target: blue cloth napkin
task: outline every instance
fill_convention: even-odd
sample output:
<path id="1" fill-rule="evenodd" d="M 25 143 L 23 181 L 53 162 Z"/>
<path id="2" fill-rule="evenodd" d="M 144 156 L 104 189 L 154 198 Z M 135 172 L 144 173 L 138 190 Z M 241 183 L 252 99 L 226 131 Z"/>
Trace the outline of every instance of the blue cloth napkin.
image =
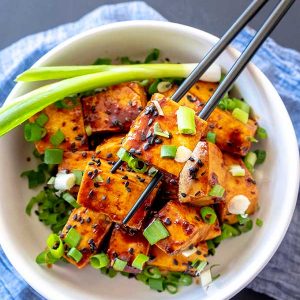
<path id="1" fill-rule="evenodd" d="M 78 33 L 100 25 L 119 21 L 144 19 L 153 20 L 165 20 L 161 15 L 143 2 L 139 1 L 99 7 L 76 22 L 60 26 L 42 33 L 35 34 L 22 39 L 9 47 L 0 51 L 0 88 L 1 92 L 0 107 L 5 100 L 14 85 L 14 78 L 30 66 L 43 55 L 58 44 L 70 37 Z M 290 299 L 300 299 L 300 222 L 300 206 L 298 202 L 293 219 L 287 234 L 276 254 L 265 268 L 248 287 L 257 291 L 281 300 Z M 268 39 L 253 60 L 272 82 L 283 99 L 293 121 L 298 137 L 298 146 L 300 139 L 300 54 L 293 50 L 284 48 L 275 43 L 272 39 Z M 13 299 L 42 299 L 19 275 L 8 261 L 2 250 L 0 248 L 0 299 L 4 300 Z M 247 27 L 236 39 L 233 44 L 238 50 L 242 50 L 248 43 L 255 32 Z"/>

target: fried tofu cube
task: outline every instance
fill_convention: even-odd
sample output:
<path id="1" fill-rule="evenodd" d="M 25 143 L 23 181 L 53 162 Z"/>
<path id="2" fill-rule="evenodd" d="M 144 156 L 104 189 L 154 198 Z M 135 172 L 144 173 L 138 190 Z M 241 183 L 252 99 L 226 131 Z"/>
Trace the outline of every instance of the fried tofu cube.
<path id="1" fill-rule="evenodd" d="M 64 255 L 65 259 L 79 268 L 82 268 L 87 265 L 91 256 L 97 253 L 97 250 L 110 228 L 112 224 L 108 217 L 101 213 L 95 212 L 84 207 L 80 207 L 73 210 L 71 214 L 67 223 L 62 231 L 62 238 L 63 240 L 70 228 L 74 228 L 81 236 L 81 240 L 76 248 L 83 254 L 82 259 L 78 263 L 68 256 Z"/>
<path id="2" fill-rule="evenodd" d="M 197 260 L 202 261 L 206 261 L 206 257 L 208 254 L 208 248 L 206 242 L 202 242 L 197 245 L 194 253 L 187 257 L 181 253 L 173 255 L 168 255 L 158 247 L 155 245 L 151 246 L 150 251 L 150 256 L 152 259 L 146 264 L 153 266 L 155 266 L 162 270 L 166 271 L 177 272 L 184 272 L 189 274 L 194 275 L 196 271 L 192 266 L 192 263 Z"/>
<path id="3" fill-rule="evenodd" d="M 163 145 L 185 146 L 192 151 L 206 130 L 206 122 L 195 116 L 196 134 L 194 135 L 183 134 L 179 133 L 177 123 L 177 110 L 179 109 L 180 105 L 168 98 L 167 98 L 160 94 L 154 94 L 151 101 L 150 101 L 145 109 L 133 123 L 129 132 L 125 138 L 122 146 L 128 151 L 134 154 L 145 162 L 164 172 L 169 173 L 177 177 L 181 171 L 184 165 L 184 163 L 177 162 L 173 159 L 161 157 L 161 149 Z M 154 135 L 154 127 L 157 122 L 161 129 L 168 132 L 170 134 L 170 138 L 160 137 Z M 157 111 L 153 101 L 157 101 L 162 109 L 164 116 L 160 116 Z"/>
<path id="4" fill-rule="evenodd" d="M 128 262 L 128 266 L 130 266 L 136 257 L 140 254 L 148 255 L 150 247 L 149 243 L 144 237 L 141 231 L 132 231 L 122 228 L 118 225 L 116 225 L 113 231 L 110 239 L 108 248 L 107 253 L 111 261 L 112 265 L 116 257 L 120 259 Z"/>
<path id="5" fill-rule="evenodd" d="M 92 156 L 95 153 L 92 151 L 78 151 L 76 152 L 64 152 L 63 157 L 63 161 L 59 164 L 58 169 L 58 171 L 65 171 L 70 172 L 73 170 L 77 170 L 84 171 L 88 162 L 90 161 Z"/>
<path id="6" fill-rule="evenodd" d="M 168 237 L 157 242 L 156 245 L 162 250 L 168 254 L 175 254 L 187 248 L 191 245 L 196 243 L 197 241 L 204 240 L 208 234 L 211 226 L 203 221 L 200 215 L 200 210 L 198 208 L 183 204 L 177 201 L 170 201 L 160 210 L 158 214 L 158 218 L 166 228 L 169 233 Z"/>
<path id="7" fill-rule="evenodd" d="M 96 94 L 82 99 L 84 119 L 85 126 L 90 128 L 92 133 L 117 132 L 128 132 L 132 122 L 145 107 L 147 100 L 144 88 L 137 83 L 133 82 L 128 82 L 108 87 L 107 89 Z"/>
<path id="8" fill-rule="evenodd" d="M 78 195 L 78 203 L 97 212 L 101 212 L 109 216 L 111 220 L 117 223 L 121 223 L 145 188 L 149 183 L 152 178 L 143 174 L 139 174 L 127 171 L 122 168 L 118 169 L 114 174 L 110 173 L 111 166 L 107 161 L 96 158 L 88 163 L 87 167 L 85 170 Z M 154 198 L 158 188 L 155 188 L 144 203 L 137 211 L 129 222 L 128 227 L 136 229 L 140 229 Z"/>
<path id="9" fill-rule="evenodd" d="M 194 205 L 203 206 L 213 204 L 222 200 L 222 197 L 214 197 L 209 194 L 213 187 L 218 184 L 224 187 L 225 183 L 225 172 L 222 154 L 218 147 L 214 144 L 209 142 L 201 141 L 197 145 L 192 154 L 190 159 L 186 163 L 180 175 L 179 184 L 179 201 L 183 203 L 190 203 Z"/>
<path id="10" fill-rule="evenodd" d="M 251 146 L 251 138 L 253 138 L 256 132 L 257 127 L 256 122 L 250 119 L 248 121 L 246 125 L 232 116 L 231 112 L 222 110 L 217 107 L 215 109 L 207 120 L 209 131 L 216 133 L 216 143 L 220 149 L 232 153 L 243 156 L 247 154 Z M 205 104 L 212 95 L 217 87 L 217 83 L 211 83 L 198 81 L 180 101 L 179 104 L 187 106 L 193 109 L 198 113 L 200 112 Z"/>
<path id="11" fill-rule="evenodd" d="M 39 153 L 44 153 L 47 148 L 58 148 L 62 149 L 66 151 L 70 151 L 74 152 L 78 150 L 84 151 L 88 150 L 87 137 L 84 127 L 82 109 L 80 102 L 70 108 L 59 108 L 54 104 L 47 107 L 41 112 L 30 118 L 30 122 L 34 122 L 39 115 L 43 113 L 47 115 L 49 119 L 43 127 L 46 129 L 46 135 L 39 141 L 35 142 L 35 145 Z M 59 129 L 64 135 L 65 139 L 60 145 L 56 146 L 52 145 L 51 138 Z"/>
<path id="12" fill-rule="evenodd" d="M 210 240 L 216 238 L 216 237 L 221 235 L 222 232 L 220 226 L 219 227 L 219 223 L 218 221 L 210 227 L 208 234 L 205 239 L 206 240 Z"/>
<path id="13" fill-rule="evenodd" d="M 237 157 L 225 153 L 223 154 L 226 173 L 225 187 L 226 191 L 225 202 L 219 204 L 219 214 L 222 222 L 233 224 L 238 222 L 237 215 L 230 214 L 228 210 L 228 206 L 231 200 L 235 196 L 240 195 L 244 195 L 250 200 L 250 204 L 246 212 L 246 214 L 252 215 L 257 210 L 258 204 L 258 190 L 255 182 L 252 176 L 241 159 Z M 234 176 L 229 172 L 231 165 L 238 165 L 242 167 L 245 171 L 245 176 Z"/>
<path id="14" fill-rule="evenodd" d="M 117 155 L 118 150 L 121 148 L 122 142 L 125 135 L 116 135 L 118 136 L 113 136 L 104 140 L 101 144 L 97 146 L 96 151 L 98 157 L 110 161 L 116 161 L 119 159 Z"/>

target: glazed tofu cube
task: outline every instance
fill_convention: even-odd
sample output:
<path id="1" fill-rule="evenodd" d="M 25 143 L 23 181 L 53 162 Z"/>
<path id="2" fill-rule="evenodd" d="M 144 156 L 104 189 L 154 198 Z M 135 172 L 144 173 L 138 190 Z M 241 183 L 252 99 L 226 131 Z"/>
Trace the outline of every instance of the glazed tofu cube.
<path id="1" fill-rule="evenodd" d="M 146 264 L 153 266 L 155 266 L 162 270 L 166 271 L 177 272 L 183 272 L 188 273 L 194 275 L 196 271 L 192 266 L 192 263 L 198 260 L 201 261 L 206 261 L 206 257 L 208 254 L 208 248 L 206 242 L 202 242 L 196 246 L 192 246 L 191 248 L 196 248 L 194 253 L 187 257 L 181 253 L 173 255 L 169 255 L 156 246 L 155 245 L 150 248 L 150 256 L 152 259 Z"/>
<path id="2" fill-rule="evenodd" d="M 89 128 L 92 133 L 117 132 L 127 132 L 129 129 L 132 122 L 145 107 L 147 100 L 144 88 L 137 83 L 133 82 L 126 82 L 128 83 L 123 83 L 109 87 L 107 89 L 92 96 L 86 97 L 82 99 L 84 119 L 85 126 Z"/>
<path id="3" fill-rule="evenodd" d="M 162 199 L 167 201 L 172 200 L 178 200 L 179 187 L 178 182 L 178 178 L 175 177 L 170 175 L 166 175 L 162 178 L 161 183 L 161 184 L 159 196 L 160 201 L 160 203 Z"/>
<path id="4" fill-rule="evenodd" d="M 135 258 L 140 254 L 148 255 L 149 250 L 150 246 L 148 242 L 140 231 L 132 231 L 122 228 L 118 225 L 116 225 L 113 231 L 110 239 L 108 248 L 107 253 L 111 261 L 112 265 L 116 257 L 120 259 L 128 262 L 128 266 L 130 266 Z"/>
<path id="5" fill-rule="evenodd" d="M 154 94 L 151 101 L 150 101 L 145 109 L 133 123 L 129 132 L 125 138 L 122 146 L 131 153 L 134 154 L 145 162 L 164 172 L 169 173 L 177 177 L 181 171 L 185 163 L 177 162 L 171 158 L 161 158 L 161 147 L 167 145 L 172 145 L 177 147 L 184 146 L 192 151 L 200 139 L 206 131 L 206 122 L 195 116 L 196 131 L 196 135 L 185 134 L 181 134 L 178 129 L 177 122 L 177 112 L 180 106 L 180 105 L 168 98 L 167 98 L 160 94 Z M 169 138 L 157 136 L 154 135 L 154 128 L 158 122 L 160 128 L 164 131 L 168 132 Z M 162 109 L 164 115 L 160 116 L 153 101 L 157 101 Z"/>
<path id="6" fill-rule="evenodd" d="M 79 151 L 75 152 L 64 152 L 63 159 L 63 161 L 59 164 L 58 169 L 58 171 L 65 171 L 70 172 L 73 170 L 77 170 L 84 171 L 88 162 L 90 161 L 94 153 L 93 151 Z"/>
<path id="7" fill-rule="evenodd" d="M 121 148 L 123 137 L 124 139 L 125 135 L 118 135 L 106 139 L 99 145 L 97 146 L 96 151 L 98 157 L 109 161 L 116 161 L 119 159 L 117 155 L 118 150 Z"/>
<path id="8" fill-rule="evenodd" d="M 199 208 L 194 207 L 183 204 L 177 201 L 170 201 L 160 210 L 158 214 L 158 218 L 166 228 L 170 235 L 166 238 L 157 242 L 156 245 L 162 250 L 168 254 L 175 254 L 187 248 L 191 245 L 196 243 L 197 241 L 204 240 L 208 234 L 211 226 L 203 221 L 201 217 Z"/>
<path id="9" fill-rule="evenodd" d="M 82 150 L 83 151 L 88 150 L 87 140 L 87 136 L 84 127 L 83 120 L 82 107 L 79 101 L 76 105 L 71 108 L 59 108 L 54 104 L 47 107 L 40 113 L 30 118 L 30 122 L 34 122 L 40 114 L 44 114 L 48 116 L 48 120 L 43 127 L 46 129 L 46 135 L 39 141 L 34 143 L 39 153 L 44 153 L 47 148 L 58 148 L 62 149 L 66 151 L 70 151 L 74 152 L 78 150 Z M 60 145 L 56 146 L 52 145 L 51 138 L 59 129 L 64 135 L 65 139 Z M 67 99 L 64 101 L 68 101 Z"/>
<path id="10" fill-rule="evenodd" d="M 225 202 L 219 204 L 219 214 L 222 222 L 225 222 L 231 224 L 238 222 L 237 215 L 228 213 L 228 206 L 232 198 L 238 195 L 242 195 L 246 196 L 249 200 L 250 204 L 245 214 L 253 214 L 257 210 L 258 204 L 258 192 L 256 184 L 251 174 L 246 167 L 241 159 L 237 157 L 224 153 L 224 161 L 226 172 L 226 176 L 225 187 L 226 191 Z M 234 165 L 238 165 L 245 170 L 245 176 L 234 176 L 229 172 L 230 168 Z"/>
<path id="11" fill-rule="evenodd" d="M 253 138 L 256 132 L 257 126 L 255 121 L 249 119 L 247 125 L 241 122 L 232 116 L 231 112 L 227 111 L 224 111 L 217 107 L 212 113 L 208 119 L 208 130 L 216 133 L 216 143 L 220 149 L 232 153 L 245 156 L 251 147 L 251 138 Z M 217 83 L 210 83 L 198 81 L 180 101 L 179 104 L 187 106 L 195 110 L 197 113 L 200 112 L 205 104 L 214 92 L 217 87 Z"/>
<path id="12" fill-rule="evenodd" d="M 179 184 L 179 200 L 183 203 L 190 203 L 194 205 L 203 206 L 216 203 L 223 199 L 222 197 L 216 197 L 209 194 L 215 185 L 221 185 L 223 188 L 225 184 L 225 172 L 222 154 L 218 147 L 213 143 L 201 141 L 197 145 L 192 154 L 190 159 L 186 163 L 180 175 Z"/>
<path id="13" fill-rule="evenodd" d="M 210 240 L 216 238 L 216 237 L 221 235 L 222 232 L 220 227 L 219 224 L 218 220 L 215 224 L 210 227 L 208 234 L 205 239 L 206 240 Z"/>
<path id="14" fill-rule="evenodd" d="M 74 209 L 71 214 L 68 221 L 65 226 L 63 230 L 61 236 L 63 240 L 70 228 L 74 228 L 81 236 L 81 240 L 76 248 L 82 253 L 83 257 L 78 263 L 68 256 L 64 254 L 64 258 L 79 268 L 82 268 L 87 265 L 91 256 L 97 253 L 97 249 L 100 247 L 101 243 L 109 230 L 112 224 L 108 217 L 101 213 L 95 212 L 83 207 L 79 207 L 81 208 Z"/>
<path id="15" fill-rule="evenodd" d="M 149 183 L 152 178 L 143 174 L 139 174 L 127 171 L 121 168 L 114 174 L 110 173 L 111 166 L 107 161 L 96 158 L 88 163 L 88 165 L 84 173 L 78 196 L 78 201 L 81 205 L 97 212 L 101 212 L 109 216 L 111 220 L 117 223 L 121 223 L 138 198 Z M 129 222 L 128 227 L 136 229 L 140 229 L 154 198 L 158 188 L 155 188 L 144 203 L 137 211 Z"/>

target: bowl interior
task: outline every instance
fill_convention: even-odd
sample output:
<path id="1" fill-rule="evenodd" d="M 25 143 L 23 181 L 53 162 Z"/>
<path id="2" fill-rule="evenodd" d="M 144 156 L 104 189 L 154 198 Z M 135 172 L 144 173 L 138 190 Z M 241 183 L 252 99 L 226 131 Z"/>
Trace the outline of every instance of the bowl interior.
<path id="1" fill-rule="evenodd" d="M 180 292 L 174 296 L 154 292 L 138 282 L 119 276 L 113 280 L 101 275 L 99 271 L 89 268 L 78 270 L 72 266 L 58 265 L 50 269 L 41 267 L 35 264 L 35 257 L 45 246 L 45 240 L 49 231 L 39 222 L 35 216 L 29 217 L 24 212 L 27 201 L 38 192 L 28 190 L 26 181 L 20 178 L 20 173 L 36 165 L 34 158 L 29 162 L 25 159 L 32 156 L 33 147 L 24 141 L 21 127 L 0 139 L 0 169 L 5 172 L 0 184 L 0 219 L 1 243 L 7 255 L 24 278 L 39 292 L 44 296 L 51 299 L 124 299 L 159 299 L 171 297 L 175 299 L 222 299 L 233 295 L 251 280 L 270 258 L 278 246 L 288 226 L 295 204 L 298 180 L 298 151 L 294 133 L 290 120 L 278 95 L 266 78 L 253 66 L 249 66 L 235 83 L 239 92 L 252 106 L 257 114 L 261 116 L 260 124 L 267 129 L 270 138 L 262 145 L 268 154 L 265 164 L 257 170 L 256 174 L 260 192 L 260 209 L 256 216 L 264 220 L 264 225 L 261 229 L 255 226 L 251 232 L 223 242 L 215 256 L 209 258 L 211 264 L 221 264 L 214 271 L 222 275 L 206 291 L 196 284 L 187 288 L 182 288 Z M 105 26 L 81 35 L 58 47 L 41 59 L 38 65 L 68 65 L 92 63 L 97 57 L 112 57 L 129 56 L 135 58 L 144 57 L 148 50 L 155 47 L 160 49 L 162 58 L 168 57 L 175 62 L 197 62 L 217 39 L 201 31 L 184 26 L 169 23 L 142 21 L 140 22 L 128 22 Z M 228 70 L 237 54 L 235 50 L 229 49 L 218 60 L 224 70 Z M 10 96 L 10 99 L 34 88 L 37 84 L 18 84 Z"/>

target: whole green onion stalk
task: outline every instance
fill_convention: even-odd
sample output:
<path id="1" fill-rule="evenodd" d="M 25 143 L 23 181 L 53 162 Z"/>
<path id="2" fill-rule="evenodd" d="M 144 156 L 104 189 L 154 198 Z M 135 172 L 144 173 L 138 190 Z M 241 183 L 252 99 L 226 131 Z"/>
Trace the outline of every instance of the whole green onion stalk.
<path id="1" fill-rule="evenodd" d="M 5 105 L 0 110 L 0 137 L 19 125 L 46 107 L 68 96 L 82 92 L 134 80 L 143 80 L 149 78 L 166 78 L 171 77 L 186 78 L 197 64 L 148 64 L 146 65 L 110 66 L 55 67 L 55 71 L 50 71 L 49 68 L 39 68 L 39 70 L 31 69 L 20 75 L 17 80 L 24 81 L 68 78 L 57 82 L 46 85 L 14 99 Z"/>

